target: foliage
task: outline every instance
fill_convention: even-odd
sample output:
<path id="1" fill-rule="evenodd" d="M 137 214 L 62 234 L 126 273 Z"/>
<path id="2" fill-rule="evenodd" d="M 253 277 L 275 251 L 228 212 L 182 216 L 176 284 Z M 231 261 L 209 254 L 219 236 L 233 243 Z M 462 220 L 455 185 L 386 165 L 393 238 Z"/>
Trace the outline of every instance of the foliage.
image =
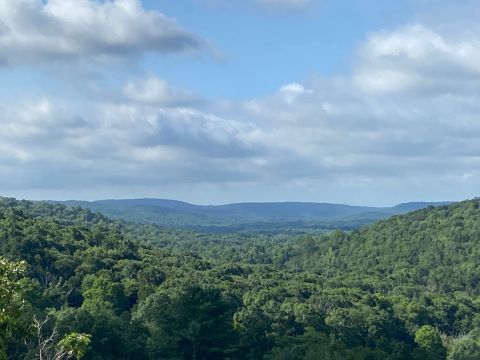
<path id="1" fill-rule="evenodd" d="M 23 289 L 21 278 L 24 274 L 26 269 L 26 264 L 23 262 L 11 262 L 0 256 L 0 359 L 6 358 L 5 350 L 10 342 L 14 341 L 15 334 L 21 333 L 24 329 L 25 325 L 23 315 L 27 308 L 27 304 L 24 298 Z"/>
<path id="2" fill-rule="evenodd" d="M 344 359 L 473 359 L 479 357 L 480 309 L 480 212 L 478 200 L 421 210 L 380 222 L 364 229 L 346 232 L 338 231 L 319 236 L 259 235 L 232 234 L 226 235 L 203 234 L 112 220 L 84 209 L 46 203 L 0 199 L 0 250 L 4 257 L 0 262 L 0 304 L 3 310 L 0 327 L 4 357 L 21 360 L 34 358 L 38 338 L 47 339 L 56 330 L 55 347 L 84 360 L 111 359 Z M 39 334 L 31 323 L 47 317 L 51 319 Z"/>
<path id="3" fill-rule="evenodd" d="M 35 338 L 34 338 L 27 355 L 36 359 L 43 360 L 56 360 L 81 359 L 85 354 L 90 343 L 91 336 L 89 334 L 79 333 L 73 333 L 67 334 L 61 339 L 60 339 L 56 324 L 51 328 L 51 317 L 47 316 L 43 319 L 39 319 L 35 314 L 33 317 L 33 327 L 35 334 Z"/>
<path id="4" fill-rule="evenodd" d="M 225 358 L 235 350 L 236 336 L 232 326 L 233 306 L 222 294 L 218 289 L 195 286 L 189 286 L 171 295 L 162 291 L 151 294 L 140 307 L 136 314 L 137 319 L 148 326 L 150 337 L 148 347 L 152 358 L 210 359 Z"/>
<path id="5" fill-rule="evenodd" d="M 436 329 L 429 325 L 425 325 L 415 332 L 415 341 L 418 346 L 415 350 L 414 355 L 416 359 L 433 360 L 440 360 L 446 358 L 446 350 L 443 345 L 442 341 L 439 334 Z"/>
<path id="6" fill-rule="evenodd" d="M 70 333 L 65 336 L 58 344 L 58 346 L 61 350 L 63 352 L 78 359 L 82 359 L 84 356 L 89 345 L 91 341 L 91 337 L 89 334 L 77 333 Z"/>

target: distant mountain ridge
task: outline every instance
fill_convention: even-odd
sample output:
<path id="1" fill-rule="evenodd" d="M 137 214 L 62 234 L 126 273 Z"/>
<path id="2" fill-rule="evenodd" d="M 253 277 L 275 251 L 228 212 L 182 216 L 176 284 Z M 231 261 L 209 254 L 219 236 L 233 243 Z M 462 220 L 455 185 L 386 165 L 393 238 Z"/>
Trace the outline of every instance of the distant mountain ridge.
<path id="1" fill-rule="evenodd" d="M 278 232 L 288 229 L 294 230 L 307 229 L 320 232 L 334 228 L 357 228 L 389 217 L 432 206 L 439 206 L 449 204 L 449 202 L 420 202 L 404 203 L 391 207 L 351 206 L 343 204 L 304 202 L 262 202 L 236 203 L 221 205 L 197 205 L 175 200 L 144 198 L 146 199 L 130 199 L 87 201 L 61 201 L 55 203 L 61 203 L 71 207 L 78 206 L 102 213 L 109 217 L 135 222 L 146 223 L 152 223 L 163 226 L 175 227 L 210 232 L 230 232 L 241 231 Z"/>

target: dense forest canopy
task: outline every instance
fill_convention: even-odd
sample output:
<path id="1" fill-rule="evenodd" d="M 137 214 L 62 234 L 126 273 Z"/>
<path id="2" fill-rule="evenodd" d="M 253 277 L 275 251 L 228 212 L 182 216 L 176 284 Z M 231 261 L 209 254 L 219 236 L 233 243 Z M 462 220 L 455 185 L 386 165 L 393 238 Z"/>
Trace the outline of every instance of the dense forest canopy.
<path id="1" fill-rule="evenodd" d="M 19 201 L 3 198 L 0 202 L 0 309 L 0 358 L 17 359 L 57 359 L 417 359 L 477 359 L 480 355 L 480 209 L 478 199 L 440 207 L 424 209 L 385 220 L 361 230 L 333 232 L 319 236 L 211 235 L 111 220 L 89 210 L 42 202 Z"/>

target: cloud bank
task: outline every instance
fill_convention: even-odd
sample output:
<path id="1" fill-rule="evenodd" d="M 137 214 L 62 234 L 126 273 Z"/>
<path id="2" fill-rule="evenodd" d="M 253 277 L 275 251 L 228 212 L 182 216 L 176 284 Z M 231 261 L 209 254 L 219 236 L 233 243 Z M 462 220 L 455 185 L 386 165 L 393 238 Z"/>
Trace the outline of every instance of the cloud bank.
<path id="1" fill-rule="evenodd" d="M 300 200 L 372 203 L 383 197 L 387 203 L 414 199 L 437 200 L 440 192 L 447 199 L 470 197 L 480 186 L 480 33 L 444 32 L 426 24 L 412 23 L 396 29 L 373 33 L 366 38 L 360 49 L 352 74 L 341 77 L 318 78 L 282 85 L 276 92 L 246 101 L 222 101 L 204 98 L 188 90 L 175 88 L 163 79 L 153 76 L 136 76 L 118 86 L 115 96 L 90 99 L 81 103 L 47 96 L 41 99 L 3 105 L 0 114 L 0 169 L 4 175 L 0 180 L 0 187 L 8 192 L 61 190 L 68 194 L 94 189 L 94 197 L 137 196 L 160 196 L 181 198 L 202 202 L 253 200 Z M 78 0 L 85 8 L 84 20 L 68 19 L 68 1 L 52 1 L 44 5 L 34 1 L 20 0 L 17 5 L 0 0 L 1 15 L 16 6 L 26 15 L 26 7 L 42 22 L 48 17 L 53 30 L 60 22 L 62 31 L 51 31 L 48 26 L 38 34 L 42 41 L 61 39 L 75 47 L 74 57 L 114 55 L 107 43 L 123 43 L 127 52 L 147 51 L 151 43 L 141 41 L 132 47 L 125 45 L 147 33 L 158 41 L 157 52 L 181 51 L 199 46 L 195 36 L 185 35 L 176 24 L 157 13 L 145 12 L 136 1 L 95 2 Z M 101 35 L 102 29 L 120 21 L 137 30 L 132 39 L 123 35 L 100 37 L 101 46 L 93 46 L 89 34 L 78 35 L 86 18 Z M 41 52 L 29 37 L 29 16 L 12 20 L 5 26 L 15 25 L 25 51 L 45 59 L 57 56 L 62 47 Z M 135 26 L 122 18 L 134 18 L 137 13 L 154 21 Z M 6 55 L 1 51 L 5 63 L 14 62 L 19 51 Z M 0 50 L 8 42 L 0 37 Z M 176 39 L 173 45 L 166 38 Z"/>
<path id="2" fill-rule="evenodd" d="M 121 0 L 107 1 L 85 0 L 49 0 L 45 2 L 38 0 L 0 0 L 0 66 L 35 66 L 66 61 L 93 61 L 135 57 L 147 53 L 158 53 L 162 54 L 195 51 L 203 47 L 203 40 L 182 28 L 173 20 L 156 11 L 145 10 L 139 0 Z"/>

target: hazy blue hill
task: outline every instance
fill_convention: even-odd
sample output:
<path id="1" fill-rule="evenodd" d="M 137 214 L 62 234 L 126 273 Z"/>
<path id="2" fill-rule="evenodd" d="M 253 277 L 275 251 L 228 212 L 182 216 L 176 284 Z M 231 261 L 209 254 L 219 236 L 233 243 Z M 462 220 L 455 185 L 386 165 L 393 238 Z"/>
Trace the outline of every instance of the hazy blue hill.
<path id="1" fill-rule="evenodd" d="M 428 202 L 410 202 L 406 203 L 399 204 L 391 208 L 391 210 L 396 214 L 401 214 L 426 208 L 430 206 L 436 206 L 447 205 L 451 203 L 452 202 L 438 202 L 434 203 Z"/>
<path id="2" fill-rule="evenodd" d="M 277 203 L 244 203 L 230 204 L 211 207 L 210 212 L 235 217 L 269 220 L 273 219 L 290 220 L 294 219 L 299 220 L 306 220 L 310 219 L 315 220 L 327 218 L 333 218 L 339 216 L 344 216 L 352 214 L 357 214 L 369 211 L 375 211 L 379 209 L 369 207 L 342 205 L 344 204 L 315 203 L 293 202 L 281 202 Z"/>
<path id="3" fill-rule="evenodd" d="M 182 212 L 198 212 L 201 206 L 195 205 L 180 201 L 160 199 L 124 199 L 118 200 L 112 199 L 110 200 L 100 200 L 91 202 L 85 201 L 79 201 L 73 200 L 64 202 L 70 206 L 76 206 L 103 209 L 109 209 L 121 211 L 123 209 L 137 207 L 152 209 L 158 209 L 163 211 L 167 210 L 176 210 Z"/>
<path id="4" fill-rule="evenodd" d="M 110 217 L 129 221 L 154 224 L 210 232 L 306 232 L 321 232 L 333 229 L 348 229 L 357 228 L 391 216 L 401 214 L 431 206 L 442 205 L 446 203 L 417 202 L 400 204 L 393 207 L 381 207 L 353 206 L 341 204 L 303 202 L 239 203 L 220 205 L 196 205 L 180 201 L 161 199 L 122 199 L 120 200 L 102 200 L 90 202 L 82 201 L 67 201 L 63 203 L 69 206 L 78 206 L 102 213 Z"/>

